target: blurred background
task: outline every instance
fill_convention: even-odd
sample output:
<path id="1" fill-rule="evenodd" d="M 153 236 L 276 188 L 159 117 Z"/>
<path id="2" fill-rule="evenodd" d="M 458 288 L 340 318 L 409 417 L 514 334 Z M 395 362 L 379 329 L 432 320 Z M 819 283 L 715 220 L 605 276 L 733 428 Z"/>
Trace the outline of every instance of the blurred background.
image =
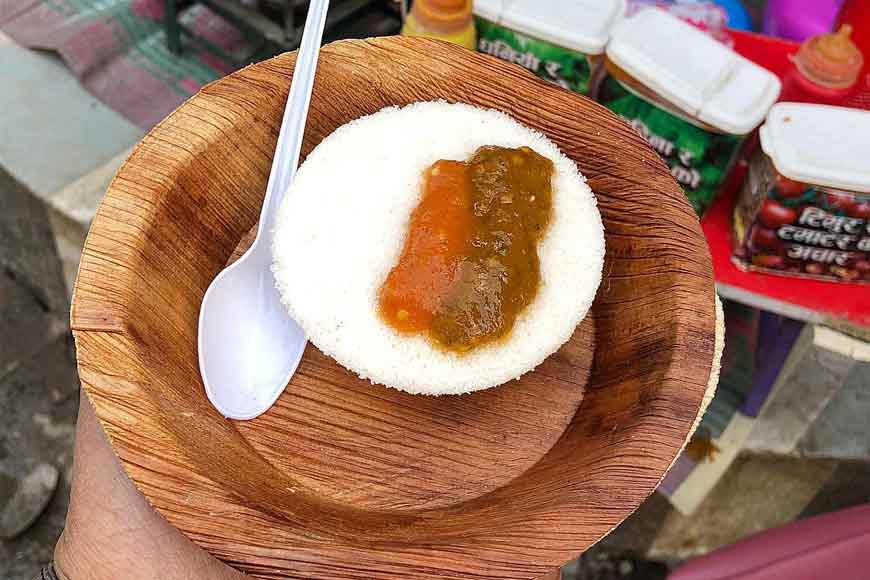
<path id="1" fill-rule="evenodd" d="M 562 571 L 563 579 L 616 579 L 706 578 L 703 556 L 742 540 L 764 548 L 770 559 L 782 557 L 782 546 L 756 533 L 870 503 L 870 241 L 829 259 L 796 258 L 778 233 L 808 212 L 820 211 L 831 220 L 852 220 L 870 234 L 870 183 L 838 186 L 788 174 L 776 161 L 776 152 L 759 150 L 753 127 L 732 139 L 728 155 L 706 155 L 729 131 L 680 110 L 666 95 L 638 91 L 638 74 L 613 86 L 614 71 L 601 46 L 587 49 L 584 19 L 617 6 L 631 15 L 652 4 L 781 79 L 780 101 L 833 104 L 857 111 L 870 108 L 870 2 L 863 0 L 779 0 L 579 2 L 565 13 L 553 9 L 555 2 L 419 0 L 412 4 L 387 0 L 333 0 L 326 27 L 326 40 L 400 34 L 432 35 L 512 61 L 561 86 L 596 98 L 631 122 L 666 158 L 699 214 L 713 257 L 718 290 L 726 306 L 727 343 L 719 389 L 695 436 L 659 488 L 627 521 Z M 0 579 L 29 580 L 49 558 L 66 516 L 79 385 L 68 322 L 69 298 L 87 229 L 111 177 L 142 136 L 199 88 L 243 66 L 297 47 L 306 11 L 304 0 L 1 0 L 0 5 L 0 363 Z M 697 152 L 700 184 L 686 177 L 662 143 Z M 857 537 L 870 531 L 870 516 L 865 509 L 855 526 L 840 536 Z M 866 578 L 870 564 L 850 568 L 858 575 L 834 574 L 825 577 Z M 800 529 L 782 541 L 793 546 L 810 534 Z M 807 136 L 825 117 L 808 115 Z M 822 537 L 828 520 L 816 520 L 811 527 Z M 684 575 L 673 571 L 688 561 L 698 566 Z M 642 95 L 643 108 L 627 104 Z M 856 154 L 870 159 L 870 147 Z"/>

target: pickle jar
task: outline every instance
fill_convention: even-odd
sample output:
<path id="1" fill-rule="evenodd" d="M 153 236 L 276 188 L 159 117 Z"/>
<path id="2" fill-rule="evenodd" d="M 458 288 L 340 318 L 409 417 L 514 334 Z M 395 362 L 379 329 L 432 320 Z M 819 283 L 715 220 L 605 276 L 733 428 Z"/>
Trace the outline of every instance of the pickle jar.
<path id="1" fill-rule="evenodd" d="M 846 108 L 812 104 L 780 103 L 773 107 L 760 131 L 761 148 L 751 159 L 748 174 L 734 208 L 732 227 L 733 261 L 743 269 L 783 275 L 818 279 L 844 283 L 870 283 L 870 133 L 870 112 Z"/>

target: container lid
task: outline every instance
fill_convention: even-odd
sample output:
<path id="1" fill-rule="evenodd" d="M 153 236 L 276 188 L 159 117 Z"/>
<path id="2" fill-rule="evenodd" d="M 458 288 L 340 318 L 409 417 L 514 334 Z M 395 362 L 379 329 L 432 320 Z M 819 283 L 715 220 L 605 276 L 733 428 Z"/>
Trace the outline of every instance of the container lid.
<path id="1" fill-rule="evenodd" d="M 610 31 L 623 16 L 626 9 L 626 0 L 574 0 L 570 2 L 560 1 L 520 0 L 474 0 L 474 13 L 517 32 L 572 50 L 588 54 L 602 54 L 609 37 Z"/>
<path id="2" fill-rule="evenodd" d="M 794 103 L 779 103 L 772 108 L 759 132 L 762 148 L 771 159 L 777 171 L 788 178 L 797 181 L 847 190 L 870 193 L 870 111 L 822 105 Z"/>
<path id="3" fill-rule="evenodd" d="M 762 121 L 779 94 L 781 85 L 777 76 L 736 53 L 697 28 L 659 9 L 648 8 L 621 22 L 612 33 L 606 56 L 627 73 L 686 113 L 724 132 L 739 135 L 747 134 Z"/>
<path id="4" fill-rule="evenodd" d="M 502 15 L 504 8 L 505 0 L 473 0 L 473 13 L 478 16 L 492 22 L 498 23 Z"/>

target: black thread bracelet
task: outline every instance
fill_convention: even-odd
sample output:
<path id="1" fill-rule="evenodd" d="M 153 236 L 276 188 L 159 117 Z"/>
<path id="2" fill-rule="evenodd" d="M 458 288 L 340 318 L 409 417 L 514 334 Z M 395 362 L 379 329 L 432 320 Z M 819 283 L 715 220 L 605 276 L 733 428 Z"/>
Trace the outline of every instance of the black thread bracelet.
<path id="1" fill-rule="evenodd" d="M 53 563 L 49 563 L 48 565 L 42 568 L 40 575 L 36 580 L 60 580 L 54 568 Z"/>

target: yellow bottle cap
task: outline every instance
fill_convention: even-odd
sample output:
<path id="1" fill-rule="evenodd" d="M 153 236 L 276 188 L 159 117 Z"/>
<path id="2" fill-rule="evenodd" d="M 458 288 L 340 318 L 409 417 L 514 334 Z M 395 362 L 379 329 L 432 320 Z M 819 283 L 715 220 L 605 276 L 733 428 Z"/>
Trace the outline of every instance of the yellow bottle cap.
<path id="1" fill-rule="evenodd" d="M 422 26 L 447 32 L 457 30 L 470 24 L 472 11 L 472 0 L 415 0 L 412 6 L 412 12 Z"/>

